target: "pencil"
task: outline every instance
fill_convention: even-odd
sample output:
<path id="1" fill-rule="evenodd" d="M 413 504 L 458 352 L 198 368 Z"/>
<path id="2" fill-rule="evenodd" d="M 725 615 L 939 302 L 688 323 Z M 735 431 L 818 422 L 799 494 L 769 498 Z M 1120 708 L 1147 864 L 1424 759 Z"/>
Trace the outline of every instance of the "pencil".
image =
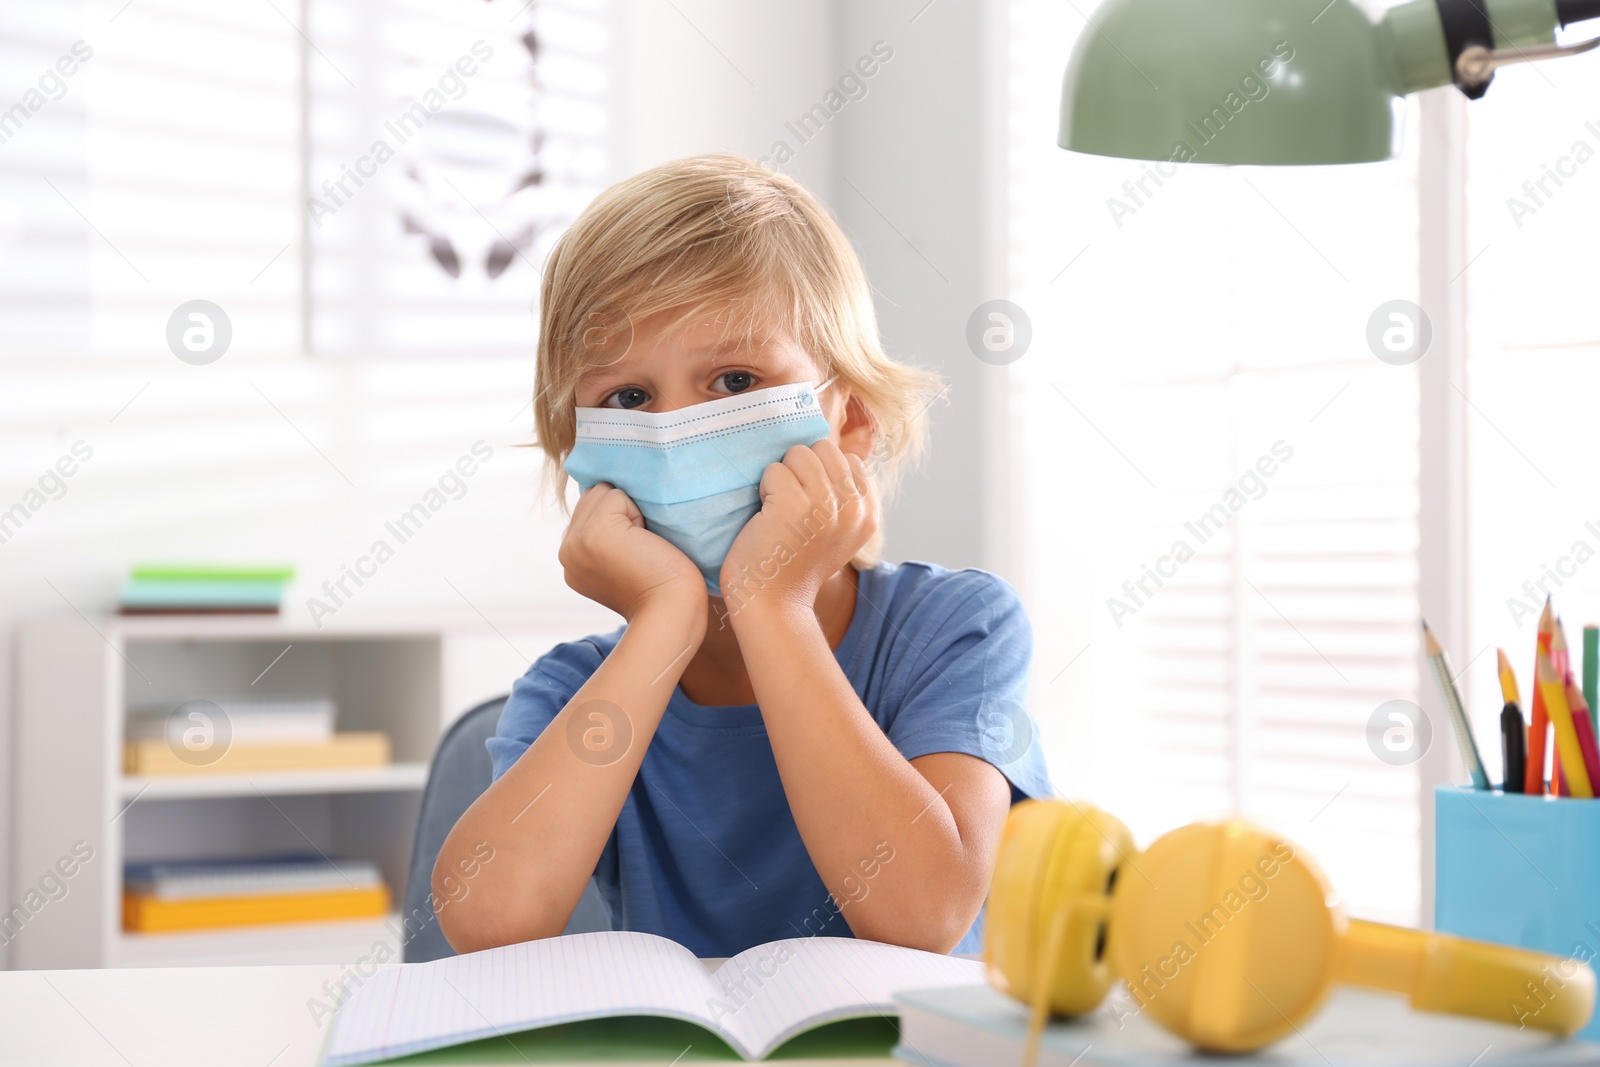
<path id="1" fill-rule="evenodd" d="M 1560 616 L 1555 614 L 1550 629 L 1548 648 L 1552 666 L 1559 680 L 1564 681 L 1569 672 L 1570 656 Z M 1554 785 L 1552 792 L 1561 796 L 1573 796 L 1561 756 L 1561 748 L 1558 743 L 1553 764 L 1553 773 Z M 1591 778 L 1591 791 L 1596 783 Z M 1570 711 L 1572 706 L 1569 698 L 1568 705 Z"/>
<path id="2" fill-rule="evenodd" d="M 1571 796 L 1582 798 L 1593 798 L 1593 792 L 1567 698 L 1564 679 L 1556 674 L 1549 653 L 1540 653 L 1537 658 L 1536 674 L 1538 686 L 1544 697 L 1547 713 L 1553 726 L 1557 750 L 1561 754 L 1562 769 Z"/>
<path id="3" fill-rule="evenodd" d="M 1498 672 L 1504 703 L 1501 715 L 1501 729 L 1503 760 L 1503 792 L 1524 794 L 1527 784 L 1527 750 L 1528 728 L 1520 709 L 1516 679 L 1508 658 L 1502 649 L 1497 649 Z"/>
<path id="4" fill-rule="evenodd" d="M 1593 625 L 1586 625 L 1583 630 L 1584 657 L 1583 662 L 1583 691 L 1590 710 L 1591 724 L 1595 729 L 1596 734 L 1600 737 L 1600 628 Z"/>
<path id="5" fill-rule="evenodd" d="M 1592 786 L 1596 781 L 1600 781 L 1600 750 L 1596 744 L 1596 739 L 1590 719 L 1590 710 L 1570 669 L 1565 678 L 1565 689 L 1585 767 Z"/>
<path id="6" fill-rule="evenodd" d="M 1519 694 L 1514 672 L 1508 658 L 1503 650 L 1497 648 L 1498 672 L 1504 702 L 1508 704 L 1520 705 Z"/>
<path id="7" fill-rule="evenodd" d="M 1502 792 L 1520 794 L 1524 792 L 1526 773 L 1526 726 L 1518 706 L 1513 703 L 1505 703 L 1501 715 L 1501 731 L 1503 758 Z"/>
<path id="8" fill-rule="evenodd" d="M 1530 795 L 1543 795 L 1547 790 L 1544 776 L 1548 747 L 1549 723 L 1543 696 L 1535 675 L 1530 707 L 1530 724 L 1527 748 L 1528 752 L 1525 776 L 1525 792 Z M 1548 597 L 1538 625 L 1536 655 L 1548 649 L 1553 618 L 1550 601 Z M 1552 772 L 1551 785 L 1555 784 L 1557 776 Z"/>
<path id="9" fill-rule="evenodd" d="M 1426 651 L 1442 692 L 1463 757 L 1476 789 L 1488 790 L 1490 786 L 1461 698 L 1453 680 L 1445 651 L 1424 620 L 1422 626 Z"/>

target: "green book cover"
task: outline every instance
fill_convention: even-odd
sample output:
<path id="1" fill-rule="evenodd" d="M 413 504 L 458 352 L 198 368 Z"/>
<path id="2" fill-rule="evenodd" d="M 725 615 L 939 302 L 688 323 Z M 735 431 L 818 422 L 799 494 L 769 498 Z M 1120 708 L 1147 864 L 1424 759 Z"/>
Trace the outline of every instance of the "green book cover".
<path id="1" fill-rule="evenodd" d="M 134 564 L 129 577 L 136 580 L 144 579 L 186 581 L 268 581 L 287 582 L 295 576 L 294 568 L 289 565 L 164 564 Z"/>
<path id="2" fill-rule="evenodd" d="M 504 1035 L 384 1061 L 393 1065 L 491 1065 L 558 1064 L 618 1062 L 660 1064 L 702 1062 L 744 1062 L 738 1053 L 705 1027 L 677 1019 L 637 1016 L 589 1020 Z M 795 1036 L 766 1058 L 770 1061 L 888 1058 L 898 1038 L 898 1028 L 893 1017 L 868 1017 L 835 1022 Z"/>

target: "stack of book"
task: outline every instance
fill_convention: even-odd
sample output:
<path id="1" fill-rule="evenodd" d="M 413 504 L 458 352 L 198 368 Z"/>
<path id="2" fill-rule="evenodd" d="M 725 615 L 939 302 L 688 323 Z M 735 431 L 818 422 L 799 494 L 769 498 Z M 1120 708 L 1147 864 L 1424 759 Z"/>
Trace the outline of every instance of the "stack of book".
<path id="1" fill-rule="evenodd" d="M 330 698 L 317 696 L 198 700 L 181 703 L 137 706 L 130 710 L 125 733 L 124 773 L 145 775 L 321 769 L 385 765 L 390 761 L 390 741 L 384 732 L 335 732 L 336 706 Z"/>
<path id="2" fill-rule="evenodd" d="M 285 586 L 293 577 L 293 568 L 286 566 L 236 566 L 147 564 L 134 566 L 121 591 L 120 612 L 126 615 L 176 614 L 277 614 L 280 610 Z"/>
<path id="3" fill-rule="evenodd" d="M 381 918 L 389 911 L 390 894 L 376 866 L 368 860 L 329 858 L 314 853 L 248 858 L 204 859 L 131 863 L 124 867 L 123 930 L 136 933 L 162 933 L 245 926 Z"/>

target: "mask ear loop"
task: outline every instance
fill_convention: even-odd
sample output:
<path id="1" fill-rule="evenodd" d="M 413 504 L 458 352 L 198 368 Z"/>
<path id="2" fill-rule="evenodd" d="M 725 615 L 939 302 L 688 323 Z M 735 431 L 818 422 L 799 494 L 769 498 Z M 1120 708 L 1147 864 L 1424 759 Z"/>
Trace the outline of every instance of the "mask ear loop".
<path id="1" fill-rule="evenodd" d="M 1104 901 L 1088 902 L 1077 900 L 1069 900 L 1059 907 L 1053 916 L 1047 934 L 1044 953 L 1039 962 L 1034 978 L 1027 1029 L 1020 1067 L 1035 1067 L 1043 1031 L 1049 1016 L 1051 994 L 1055 987 L 1055 979 L 1062 963 L 1066 930 L 1071 918 L 1081 910 L 1096 910 L 1103 913 L 1107 910 Z"/>

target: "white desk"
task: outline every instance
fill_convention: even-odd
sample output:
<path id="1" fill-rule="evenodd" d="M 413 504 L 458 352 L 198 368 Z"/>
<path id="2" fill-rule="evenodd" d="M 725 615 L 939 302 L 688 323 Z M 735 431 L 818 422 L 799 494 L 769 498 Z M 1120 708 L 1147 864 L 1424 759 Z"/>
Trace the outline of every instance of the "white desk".
<path id="1" fill-rule="evenodd" d="M 311 1067 L 315 1064 L 324 1035 L 306 1002 L 323 994 L 322 983 L 340 974 L 337 966 L 281 966 L 0 972 L 0 1067 Z M 1478 1057 L 1473 1064 L 1600 1064 L 1600 1051 L 1592 1044 L 1550 1042 L 1536 1034 L 1480 1022 L 1445 1022 L 1443 1017 L 1409 1014 L 1399 997 L 1342 989 L 1306 1031 L 1317 1045 L 1290 1040 L 1254 1057 L 1212 1059 L 1214 1065 L 1242 1063 L 1250 1067 L 1290 1064 L 1325 1067 L 1331 1062 L 1392 1065 L 1418 1062 L 1394 1036 L 1410 1034 L 1421 1049 L 1437 1045 L 1425 1036 L 1446 1027 Z M 1111 1026 L 1083 1063 L 1151 1063 L 1192 1064 L 1201 1062 L 1140 1018 L 1120 1034 Z M 907 1067 L 900 1060 L 886 1059 L 787 1060 L 783 1063 L 820 1067 Z M 504 1063 L 525 1067 L 519 1053 L 508 1044 Z M 1445 1057 L 1451 1067 L 1467 1067 L 1471 1055 Z M 665 1058 L 638 1062 L 635 1067 L 665 1067 Z M 1337 1052 L 1332 1061 L 1315 1050 L 1319 1047 Z M 536 1067 L 561 1067 L 543 1060 Z M 1366 1029 L 1381 1036 L 1363 1039 Z"/>
<path id="2" fill-rule="evenodd" d="M 0 1067 L 41 1067 L 52 1064 L 98 1067 L 313 1067 L 325 1035 L 306 1001 L 326 996 L 321 986 L 341 973 L 338 966 L 287 966 L 29 971 L 0 972 Z M 879 1067 L 900 1062 L 891 1059 L 786 1061 L 831 1067 Z M 511 1062 L 522 1063 L 508 1046 Z M 653 1060 L 647 1067 L 664 1067 Z"/>
<path id="3" fill-rule="evenodd" d="M 0 1065 L 72 1064 L 87 1067 L 228 1064 L 281 1067 L 307 1067 L 315 1063 L 324 1033 L 306 1006 L 307 998 L 324 996 L 322 982 L 338 977 L 339 966 L 308 966 L 11 971 L 0 974 Z"/>

